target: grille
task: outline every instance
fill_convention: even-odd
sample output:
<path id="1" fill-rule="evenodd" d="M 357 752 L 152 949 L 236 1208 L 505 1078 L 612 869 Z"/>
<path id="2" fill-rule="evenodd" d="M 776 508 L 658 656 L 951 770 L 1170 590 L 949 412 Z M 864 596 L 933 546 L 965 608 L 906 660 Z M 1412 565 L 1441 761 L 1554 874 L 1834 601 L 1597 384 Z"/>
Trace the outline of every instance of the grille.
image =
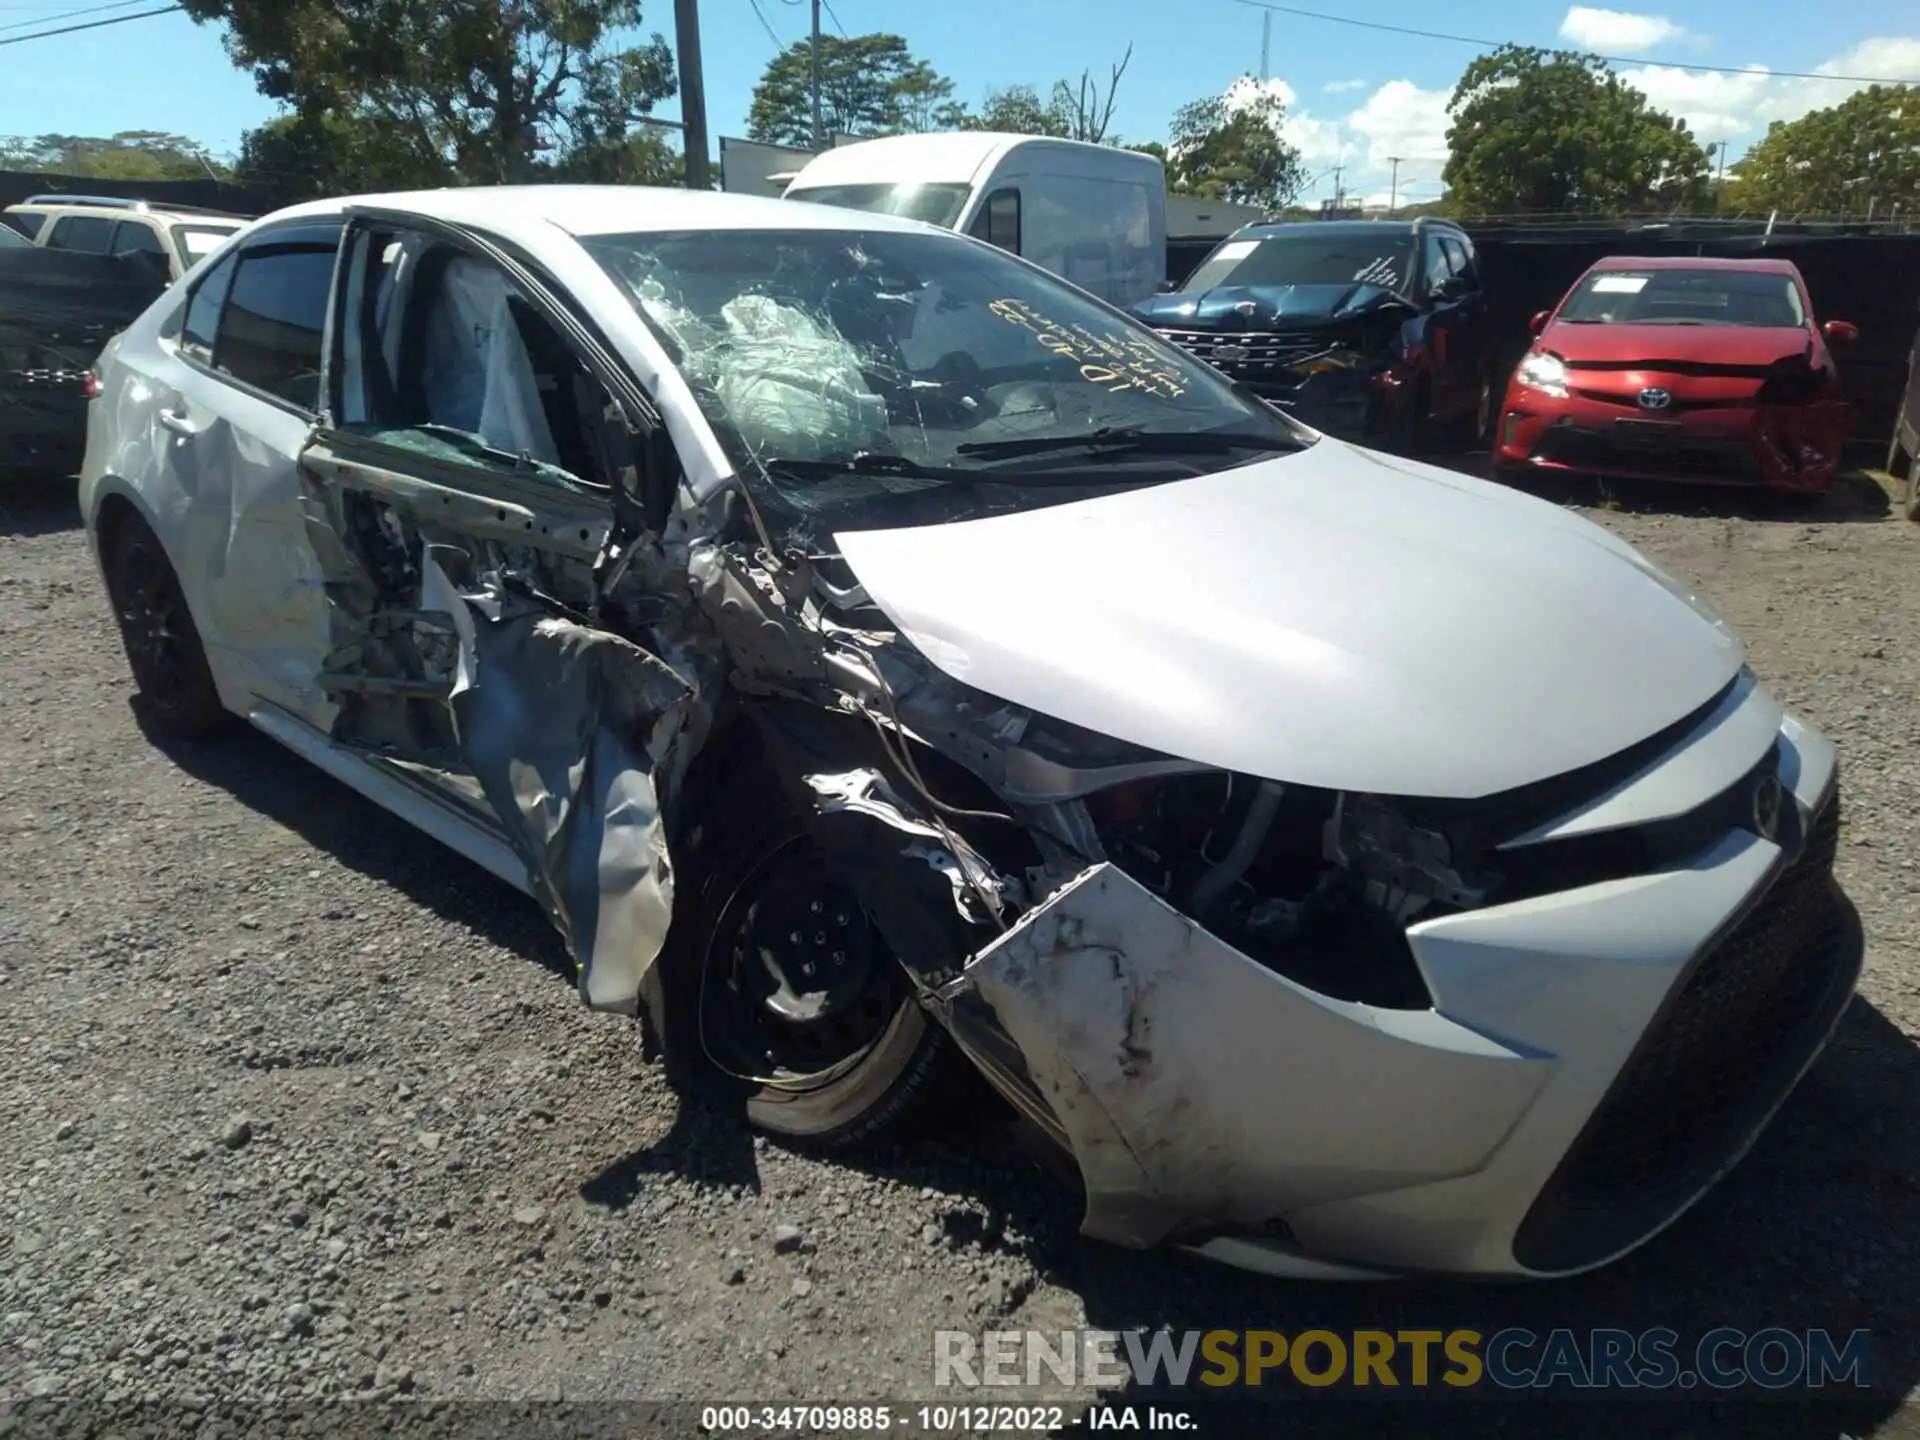
<path id="1" fill-rule="evenodd" d="M 1536 444 L 1531 458 L 1565 466 L 1628 470 L 1639 474 L 1706 480 L 1759 483 L 1764 477 L 1752 447 L 1745 442 L 1704 440 L 1682 437 L 1673 448 L 1658 449 L 1616 445 L 1609 433 L 1564 426 L 1548 427 Z"/>
<path id="2" fill-rule="evenodd" d="M 1219 332 L 1184 330 L 1165 330 L 1160 333 L 1196 357 L 1231 375 L 1254 376 L 1280 371 L 1327 348 L 1327 340 L 1313 331 Z"/>
<path id="3" fill-rule="evenodd" d="M 1529 1268 L 1553 1273 L 1597 1263 L 1658 1228 L 1686 1205 L 1745 1144 L 1790 1088 L 1850 995 L 1860 956 L 1857 928 L 1830 880 L 1840 817 L 1837 797 L 1816 818 L 1800 855 L 1739 923 L 1701 956 L 1647 1034 L 1515 1235 L 1515 1256 Z"/>

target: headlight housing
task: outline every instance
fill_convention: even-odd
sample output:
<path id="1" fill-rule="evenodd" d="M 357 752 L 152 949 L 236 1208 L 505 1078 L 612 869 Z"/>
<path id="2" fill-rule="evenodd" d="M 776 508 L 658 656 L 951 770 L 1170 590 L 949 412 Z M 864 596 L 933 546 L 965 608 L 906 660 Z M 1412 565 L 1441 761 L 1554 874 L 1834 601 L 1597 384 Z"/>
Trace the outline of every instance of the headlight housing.
<path id="1" fill-rule="evenodd" d="M 1568 372 L 1564 360 L 1549 351 L 1533 350 L 1522 359 L 1516 373 L 1522 384 L 1551 396 L 1564 397 L 1567 393 Z"/>

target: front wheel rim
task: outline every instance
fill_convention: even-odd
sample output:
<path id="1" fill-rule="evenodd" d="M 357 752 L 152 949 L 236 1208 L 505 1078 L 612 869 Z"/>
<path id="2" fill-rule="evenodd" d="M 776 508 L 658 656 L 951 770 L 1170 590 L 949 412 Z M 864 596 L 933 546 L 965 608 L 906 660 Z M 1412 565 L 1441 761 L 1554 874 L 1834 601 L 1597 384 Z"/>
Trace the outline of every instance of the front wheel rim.
<path id="1" fill-rule="evenodd" d="M 702 956 L 698 1027 L 707 1058 L 735 1079 L 760 1083 L 825 1084 L 860 1063 L 878 1045 L 904 998 L 904 972 L 852 892 L 835 881 L 819 851 L 803 836 L 782 843 L 753 866 L 726 900 Z"/>

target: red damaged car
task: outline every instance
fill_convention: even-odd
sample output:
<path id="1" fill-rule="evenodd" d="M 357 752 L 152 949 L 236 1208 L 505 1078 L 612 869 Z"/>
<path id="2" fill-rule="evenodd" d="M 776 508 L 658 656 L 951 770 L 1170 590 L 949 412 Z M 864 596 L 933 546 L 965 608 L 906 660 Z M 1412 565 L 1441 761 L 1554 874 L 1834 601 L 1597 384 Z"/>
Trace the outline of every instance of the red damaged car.
<path id="1" fill-rule="evenodd" d="M 1535 343 L 1518 365 L 1507 390 L 1492 454 L 1499 470 L 1535 469 L 1694 482 L 1760 485 L 1810 495 L 1826 492 L 1836 477 L 1851 418 L 1828 347 L 1857 339 L 1857 328 L 1843 320 L 1816 322 L 1801 275 L 1784 259 L 1610 258 L 1595 264 L 1553 310 L 1533 316 Z"/>

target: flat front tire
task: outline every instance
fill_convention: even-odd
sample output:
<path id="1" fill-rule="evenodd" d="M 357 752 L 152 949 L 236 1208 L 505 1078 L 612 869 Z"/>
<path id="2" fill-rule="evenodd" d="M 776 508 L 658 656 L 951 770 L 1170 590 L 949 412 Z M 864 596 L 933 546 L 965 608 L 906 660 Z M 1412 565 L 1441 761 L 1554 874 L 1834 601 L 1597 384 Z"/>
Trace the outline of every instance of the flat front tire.
<path id="1" fill-rule="evenodd" d="M 775 778 L 758 765 L 746 764 L 710 791 L 699 821 L 676 850 L 684 910 L 663 953 L 672 1047 L 688 1057 L 679 1071 L 742 1112 L 759 1129 L 823 1150 L 849 1149 L 896 1139 L 926 1121 L 965 1066 L 948 1034 L 923 1010 L 900 963 L 849 889 L 838 882 Z"/>

